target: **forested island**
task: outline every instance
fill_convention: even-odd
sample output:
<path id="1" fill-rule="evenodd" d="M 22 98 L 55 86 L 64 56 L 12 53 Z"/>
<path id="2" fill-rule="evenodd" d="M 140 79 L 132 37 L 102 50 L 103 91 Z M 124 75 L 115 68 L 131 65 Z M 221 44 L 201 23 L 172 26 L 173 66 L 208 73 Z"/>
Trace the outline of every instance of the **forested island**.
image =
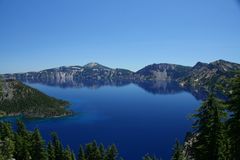
<path id="1" fill-rule="evenodd" d="M 59 100 L 55 98 L 51 97 L 48 96 L 43 93 L 24 84 L 16 80 L 10 79 L 5 80 L 1 79 L 0 80 L 0 115 L 1 117 L 8 116 L 16 116 L 21 115 L 28 118 L 36 118 L 57 117 L 71 115 L 72 113 L 71 111 L 67 110 L 66 106 L 70 105 L 67 101 Z"/>

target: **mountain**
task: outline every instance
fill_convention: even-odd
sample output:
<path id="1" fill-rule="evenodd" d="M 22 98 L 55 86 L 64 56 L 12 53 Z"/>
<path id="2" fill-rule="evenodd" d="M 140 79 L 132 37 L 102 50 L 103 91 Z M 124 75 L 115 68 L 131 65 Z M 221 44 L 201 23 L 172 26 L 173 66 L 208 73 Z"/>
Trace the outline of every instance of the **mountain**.
<path id="1" fill-rule="evenodd" d="M 133 78 L 134 73 L 128 70 L 124 69 L 113 69 L 102 65 L 97 63 L 90 63 L 83 66 L 81 71 L 77 72 L 75 75 L 75 79 L 79 81 L 96 81 L 115 80 L 129 80 Z"/>
<path id="2" fill-rule="evenodd" d="M 223 92 L 227 92 L 226 88 L 228 88 L 230 79 L 239 76 L 240 66 L 240 64 L 238 64 L 222 60 L 218 60 L 208 64 L 206 63 L 199 62 L 194 66 L 192 68 L 188 74 L 178 80 L 179 84 L 184 87 L 189 87 L 202 90 L 213 91 L 219 90 L 219 86 Z"/>
<path id="3" fill-rule="evenodd" d="M 162 64 L 155 64 L 149 65 L 140 70 L 136 72 L 136 77 L 137 77 L 142 80 L 154 80 L 159 81 L 157 80 L 164 81 L 175 81 L 181 77 L 182 77 L 186 76 L 191 69 L 191 67 L 184 66 L 172 64 L 160 63 Z"/>
<path id="4" fill-rule="evenodd" d="M 13 74 L 5 74 L 4 77 L 7 78 L 14 78 L 23 81 L 40 81 L 38 80 L 50 82 L 48 81 L 54 81 L 63 83 L 71 81 L 97 81 L 118 80 L 128 80 L 133 79 L 134 73 L 128 70 L 124 69 L 114 69 L 106 67 L 97 63 L 90 63 L 83 66 L 70 66 L 68 67 L 64 66 L 56 68 L 49 69 L 38 72 L 17 73 Z"/>
<path id="5" fill-rule="evenodd" d="M 35 118 L 52 117 L 63 116 L 72 114 L 72 112 L 67 110 L 66 110 L 65 106 L 67 106 L 68 102 L 50 97 L 44 94 L 37 90 L 27 86 L 20 82 L 15 80 L 0 80 L 0 116 L 22 115 L 29 118 Z"/>
<path id="6" fill-rule="evenodd" d="M 195 92 L 206 92 L 220 90 L 224 93 L 228 92 L 229 80 L 239 75 L 240 64 L 238 64 L 222 60 L 218 60 L 211 63 L 205 63 L 199 62 L 193 67 L 171 64 L 164 63 L 156 64 L 149 65 L 143 68 L 136 72 L 124 69 L 113 69 L 97 63 L 89 63 L 83 66 L 72 66 L 66 67 L 66 66 L 44 70 L 39 72 L 33 72 L 10 74 L 2 75 L 6 78 L 14 78 L 21 81 L 32 82 L 39 82 L 47 84 L 59 84 L 63 86 L 67 84 L 77 85 L 82 86 L 95 86 L 97 87 L 103 85 L 122 85 L 132 83 L 140 84 L 140 85 L 145 83 L 149 84 L 148 80 L 152 83 L 160 81 L 176 82 L 181 88 Z"/>

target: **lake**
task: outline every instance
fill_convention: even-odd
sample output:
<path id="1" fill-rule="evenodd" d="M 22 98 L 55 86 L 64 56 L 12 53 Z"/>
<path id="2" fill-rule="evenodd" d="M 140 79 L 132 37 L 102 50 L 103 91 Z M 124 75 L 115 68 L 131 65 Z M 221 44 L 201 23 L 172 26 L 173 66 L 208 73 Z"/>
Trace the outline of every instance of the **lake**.
<path id="1" fill-rule="evenodd" d="M 68 107 L 76 113 L 74 116 L 53 119 L 31 120 L 24 120 L 28 129 L 32 130 L 37 127 L 39 128 L 45 139 L 49 140 L 51 131 L 57 132 L 64 145 L 69 144 L 72 149 L 77 152 L 80 144 L 85 144 L 94 140 L 105 145 L 109 145 L 115 143 L 122 157 L 127 160 L 141 160 L 146 153 L 153 154 L 164 159 L 170 159 L 172 151 L 176 138 L 183 142 L 186 132 L 191 130 L 192 121 L 187 118 L 192 114 L 202 102 L 189 92 L 180 90 L 171 85 L 156 85 L 143 84 L 139 85 L 133 84 L 128 84 L 121 86 L 100 86 L 82 87 L 66 86 L 62 87 L 57 85 L 51 86 L 38 83 L 26 83 L 32 87 L 38 89 L 48 95 L 69 101 L 72 104 Z"/>

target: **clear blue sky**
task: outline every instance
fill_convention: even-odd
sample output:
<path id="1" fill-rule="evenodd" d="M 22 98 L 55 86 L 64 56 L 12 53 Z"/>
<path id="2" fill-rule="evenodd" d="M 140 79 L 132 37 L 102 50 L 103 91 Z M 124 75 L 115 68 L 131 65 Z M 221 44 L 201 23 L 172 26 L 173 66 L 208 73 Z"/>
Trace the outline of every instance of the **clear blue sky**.
<path id="1" fill-rule="evenodd" d="M 89 62 L 97 62 L 114 68 L 118 67 L 130 69 L 134 71 L 139 69 L 148 64 L 165 62 L 186 65 L 194 65 L 197 61 L 210 62 L 219 59 L 223 59 L 240 63 L 240 4 L 238 0 L 0 0 L 0 73 L 13 72 L 38 71 L 38 70 L 66 65 L 83 65 Z"/>

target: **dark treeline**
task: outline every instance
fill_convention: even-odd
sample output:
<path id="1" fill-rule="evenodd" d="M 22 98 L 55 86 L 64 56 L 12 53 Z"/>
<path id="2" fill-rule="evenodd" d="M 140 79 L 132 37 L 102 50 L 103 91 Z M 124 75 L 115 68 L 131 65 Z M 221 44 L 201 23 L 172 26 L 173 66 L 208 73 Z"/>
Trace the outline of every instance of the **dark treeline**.
<path id="1" fill-rule="evenodd" d="M 21 160 L 124 160 L 119 155 L 117 148 L 114 144 L 107 147 L 106 148 L 103 144 L 99 144 L 95 141 L 89 143 L 84 146 L 80 145 L 79 150 L 76 156 L 69 146 L 64 147 L 56 133 L 52 133 L 50 142 L 46 143 L 43 139 L 38 129 L 36 129 L 32 132 L 27 130 L 23 122 L 21 121 L 17 121 L 17 126 L 16 131 L 13 130 L 10 123 L 4 122 L 0 122 L 0 160 L 14 160 L 12 159 Z M 149 155 L 145 155 L 142 160 L 157 160 L 157 158 Z"/>
<path id="2" fill-rule="evenodd" d="M 193 115 L 194 122 L 193 127 L 193 132 L 188 137 L 183 145 L 182 145 L 177 142 L 174 148 L 174 152 L 171 160 L 192 160 L 190 159 L 199 160 L 240 160 L 240 78 L 236 78 L 231 83 L 231 92 L 227 101 L 222 101 L 216 98 L 212 95 L 209 96 L 207 100 L 202 103 L 196 114 Z"/>
<path id="3" fill-rule="evenodd" d="M 118 155 L 118 150 L 114 144 L 106 148 L 105 148 L 103 144 L 98 145 L 95 141 L 91 143 L 85 145 L 85 147 L 81 146 L 77 155 L 76 156 L 69 146 L 64 148 L 61 142 L 56 133 L 52 133 L 51 137 L 51 141 L 47 143 L 43 140 L 41 135 L 38 129 L 36 129 L 32 132 L 27 130 L 24 125 L 22 121 L 17 121 L 17 127 L 16 131 L 13 131 L 10 123 L 0 122 L 0 160 L 9 160 L 13 159 L 20 160 L 115 160 L 120 159 Z"/>

